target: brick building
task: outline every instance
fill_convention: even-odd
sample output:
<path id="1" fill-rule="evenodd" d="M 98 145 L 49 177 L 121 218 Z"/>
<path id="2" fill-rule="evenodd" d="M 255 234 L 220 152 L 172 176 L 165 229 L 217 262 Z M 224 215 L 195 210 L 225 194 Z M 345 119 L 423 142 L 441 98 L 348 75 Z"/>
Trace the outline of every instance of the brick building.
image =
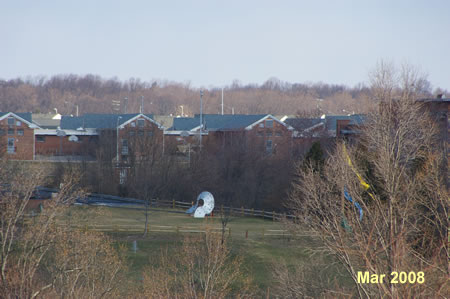
<path id="1" fill-rule="evenodd" d="M 0 155 L 9 159 L 26 160 L 33 160 L 35 151 L 35 129 L 40 128 L 32 122 L 31 113 L 18 113 L 8 112 L 4 113 L 0 112 Z"/>
<path id="2" fill-rule="evenodd" d="M 363 124 L 365 120 L 365 115 L 355 114 L 353 115 L 337 115 L 323 116 L 320 118 L 288 118 L 283 121 L 295 129 L 293 137 L 293 152 L 294 156 L 301 156 L 306 154 L 314 142 L 320 142 L 323 148 L 327 148 L 333 143 L 332 141 L 336 138 L 345 138 L 351 141 L 359 136 L 359 129 Z"/>
<path id="3" fill-rule="evenodd" d="M 228 146 L 245 146 L 247 150 L 260 151 L 276 156 L 284 155 L 290 153 L 293 128 L 269 114 L 261 115 L 222 115 L 206 114 L 202 116 L 203 127 L 202 130 L 202 147 L 213 152 L 220 148 L 224 148 Z M 200 143 L 199 137 L 200 133 L 200 118 L 198 114 L 191 118 L 175 118 L 173 121 L 173 126 L 165 132 L 167 138 L 180 145 L 188 144 L 192 149 L 197 149 Z"/>
<path id="4" fill-rule="evenodd" d="M 128 163 L 131 155 L 137 157 L 145 155 L 148 147 L 157 144 L 163 144 L 163 128 L 160 124 L 153 120 L 152 115 L 134 113 L 136 114 L 86 114 L 80 117 L 66 116 L 62 116 L 60 129 L 56 131 L 48 143 L 44 141 L 43 146 L 47 151 L 56 151 L 56 146 L 55 139 L 63 138 L 62 154 L 83 155 L 94 156 L 103 160 L 109 160 L 118 163 Z"/>

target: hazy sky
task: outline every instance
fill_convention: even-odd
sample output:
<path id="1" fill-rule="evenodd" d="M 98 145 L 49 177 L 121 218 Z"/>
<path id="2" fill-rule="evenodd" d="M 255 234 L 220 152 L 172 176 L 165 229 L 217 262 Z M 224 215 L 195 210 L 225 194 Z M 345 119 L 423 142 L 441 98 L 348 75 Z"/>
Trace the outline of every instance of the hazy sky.
<path id="1" fill-rule="evenodd" d="M 190 81 L 193 86 L 223 86 L 237 79 L 244 83 L 262 83 L 272 76 L 288 82 L 321 82 L 352 85 L 367 81 L 367 73 L 381 58 L 399 63 L 408 62 L 421 67 L 429 76 L 432 85 L 450 89 L 450 0 L 426 0 L 320 1 L 316 0 L 302 1 L 229 1 L 188 1 L 119 1 L 107 0 L 45 1 L 0 0 L 0 78 L 7 79 L 28 75 L 81 74 L 93 73 L 108 78 L 116 76 L 120 79 L 139 78 L 146 81 L 161 79 L 183 82 Z"/>

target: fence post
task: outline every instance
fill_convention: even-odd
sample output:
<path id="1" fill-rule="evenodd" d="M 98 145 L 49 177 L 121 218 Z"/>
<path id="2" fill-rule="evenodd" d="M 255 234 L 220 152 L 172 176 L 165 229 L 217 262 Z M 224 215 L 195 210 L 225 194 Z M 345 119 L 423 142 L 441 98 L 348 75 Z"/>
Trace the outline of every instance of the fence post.
<path id="1" fill-rule="evenodd" d="M 254 208 L 252 208 L 252 216 L 254 216 Z"/>
<path id="2" fill-rule="evenodd" d="M 223 216 L 224 215 L 223 212 L 223 203 L 221 206 L 221 215 Z"/>
<path id="3" fill-rule="evenodd" d="M 229 236 L 231 236 L 231 228 L 228 228 L 229 232 Z"/>
<path id="4" fill-rule="evenodd" d="M 175 201 L 173 198 L 172 203 L 172 208 L 175 209 Z"/>
<path id="5" fill-rule="evenodd" d="M 275 221 L 275 213 L 273 210 L 272 215 L 272 220 Z"/>
<path id="6" fill-rule="evenodd" d="M 263 221 L 265 218 L 265 212 L 263 208 L 262 213 Z"/>
<path id="7" fill-rule="evenodd" d="M 241 208 L 242 216 L 244 216 L 244 209 L 242 205 Z"/>
<path id="8" fill-rule="evenodd" d="M 248 238 L 248 230 L 246 230 L 245 237 L 247 240 Z"/>

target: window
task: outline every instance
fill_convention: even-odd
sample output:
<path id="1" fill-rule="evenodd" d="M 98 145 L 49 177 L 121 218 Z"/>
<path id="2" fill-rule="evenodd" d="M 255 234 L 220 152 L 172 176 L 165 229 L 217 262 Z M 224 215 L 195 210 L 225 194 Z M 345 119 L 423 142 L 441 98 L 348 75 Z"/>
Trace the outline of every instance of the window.
<path id="1" fill-rule="evenodd" d="M 272 140 L 267 140 L 266 143 L 266 153 L 271 154 L 272 152 L 273 147 L 272 146 Z"/>
<path id="2" fill-rule="evenodd" d="M 142 127 L 140 128 L 144 127 L 145 123 L 145 120 L 143 119 L 138 119 L 137 121 L 138 127 Z"/>
<path id="3" fill-rule="evenodd" d="M 148 137 L 153 137 L 154 134 L 153 131 L 148 131 Z"/>
<path id="4" fill-rule="evenodd" d="M 6 134 L 6 131 L 4 129 L 0 129 L 0 136 L 2 136 Z"/>
<path id="5" fill-rule="evenodd" d="M 19 127 L 21 126 L 21 121 L 16 121 L 16 126 L 20 126 Z"/>
<path id="6" fill-rule="evenodd" d="M 9 126 L 13 126 L 14 124 L 15 119 L 11 117 L 9 117 L 8 120 L 8 124 Z"/>
<path id="7" fill-rule="evenodd" d="M 36 142 L 45 142 L 45 136 L 37 135 L 36 138 Z"/>
<path id="8" fill-rule="evenodd" d="M 122 139 L 122 152 L 121 150 L 122 154 L 123 155 L 128 155 L 128 141 L 126 139 Z"/>
<path id="9" fill-rule="evenodd" d="M 126 169 L 121 169 L 119 175 L 119 182 L 120 184 L 124 184 L 126 180 L 127 176 L 127 174 Z"/>
<path id="10" fill-rule="evenodd" d="M 267 137 L 271 137 L 273 135 L 272 131 L 267 131 L 266 134 Z"/>
<path id="11" fill-rule="evenodd" d="M 135 131 L 130 131 L 128 132 L 129 136 L 135 136 Z"/>
<path id="12" fill-rule="evenodd" d="M 261 128 L 264 128 L 264 123 L 263 122 L 259 124 L 260 129 Z"/>
<path id="13" fill-rule="evenodd" d="M 13 138 L 8 138 L 7 148 L 7 152 L 8 154 L 15 153 L 15 139 Z"/>
<path id="14" fill-rule="evenodd" d="M 259 137 L 263 137 L 264 136 L 264 132 L 262 131 L 257 131 L 257 136 Z"/>
<path id="15" fill-rule="evenodd" d="M 282 136 L 282 132 L 281 131 L 277 131 L 275 134 L 275 136 L 280 137 Z"/>
<path id="16" fill-rule="evenodd" d="M 24 130 L 22 129 L 18 129 L 17 132 L 18 137 L 19 136 L 23 136 L 24 134 Z"/>
<path id="17" fill-rule="evenodd" d="M 8 129 L 8 135 L 14 135 L 14 129 Z"/>
<path id="18" fill-rule="evenodd" d="M 267 128 L 273 128 L 273 120 L 266 120 L 266 124 L 265 124 Z"/>
<path id="19" fill-rule="evenodd" d="M 136 123 L 135 122 L 131 122 L 131 127 L 136 127 Z"/>

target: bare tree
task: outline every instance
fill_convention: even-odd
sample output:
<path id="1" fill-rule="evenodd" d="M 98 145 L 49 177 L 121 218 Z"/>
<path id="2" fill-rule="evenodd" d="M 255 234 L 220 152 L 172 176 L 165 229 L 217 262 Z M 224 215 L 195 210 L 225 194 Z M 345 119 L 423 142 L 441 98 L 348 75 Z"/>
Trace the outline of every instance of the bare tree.
<path id="1" fill-rule="evenodd" d="M 206 227 L 206 234 L 196 237 L 185 237 L 180 252 L 168 252 L 167 250 L 163 252 L 158 266 L 151 267 L 144 272 L 143 293 L 148 298 L 227 298 L 231 296 L 238 298 L 248 298 L 252 297 L 250 290 L 250 280 L 244 276 L 241 257 L 232 257 L 228 243 L 222 244 L 220 234 L 215 233 Z"/>
<path id="2" fill-rule="evenodd" d="M 339 143 L 334 154 L 330 155 L 321 171 L 311 168 L 299 171 L 300 178 L 294 185 L 291 201 L 291 207 L 303 222 L 322 239 L 329 251 L 336 256 L 346 268 L 355 285 L 357 296 L 369 298 L 386 296 L 396 298 L 429 297 L 444 297 L 448 287 L 448 247 L 447 240 L 448 216 L 448 193 L 440 171 L 440 157 L 435 125 L 421 104 L 415 101 L 418 93 L 417 87 L 423 78 L 409 67 L 402 68 L 401 73 L 382 63 L 373 75 L 373 95 L 379 102 L 379 109 L 370 115 L 363 130 L 360 142 L 354 145 Z M 371 274 L 386 275 L 382 283 L 361 283 L 361 274 L 367 271 Z M 406 283 L 395 283 L 395 273 L 411 273 L 411 280 Z"/>
<path id="3" fill-rule="evenodd" d="M 43 211 L 36 215 L 27 208 L 30 202 L 30 197 L 34 194 L 36 186 L 45 183 L 46 173 L 43 165 L 22 164 L 15 162 L 1 161 L 0 174 L 0 251 L 0 297 L 5 298 L 27 298 L 64 296 L 70 298 L 98 298 L 113 295 L 116 288 L 117 274 L 122 267 L 122 263 L 112 245 L 110 240 L 101 234 L 88 232 L 81 232 L 67 224 L 64 220 L 71 216 L 67 214 L 70 205 L 75 198 L 83 194 L 78 190 L 79 176 L 77 172 L 67 171 L 62 179 L 63 183 L 56 197 L 45 201 Z"/>

